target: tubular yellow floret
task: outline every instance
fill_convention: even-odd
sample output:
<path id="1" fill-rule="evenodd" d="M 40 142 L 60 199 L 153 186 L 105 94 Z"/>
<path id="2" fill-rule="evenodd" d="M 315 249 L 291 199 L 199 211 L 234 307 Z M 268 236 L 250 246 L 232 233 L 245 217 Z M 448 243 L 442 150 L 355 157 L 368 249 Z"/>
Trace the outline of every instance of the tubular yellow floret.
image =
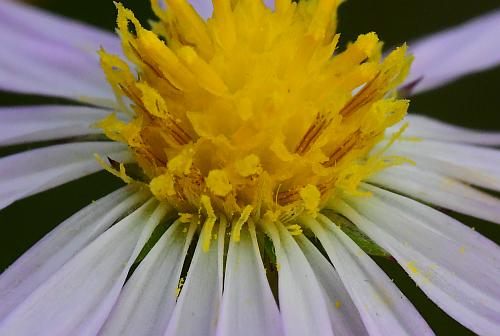
<path id="1" fill-rule="evenodd" d="M 209 196 L 203 195 L 201 198 L 201 202 L 206 212 L 207 217 L 204 224 L 200 234 L 200 238 L 203 243 L 203 249 L 206 253 L 210 248 L 212 237 L 212 231 L 216 221 L 217 217 L 211 204 Z"/>
<path id="2" fill-rule="evenodd" d="M 318 4 L 315 10 L 315 12 L 309 27 L 309 31 L 312 36 L 318 41 L 322 42 L 332 37 L 329 34 L 333 33 L 336 25 L 336 21 L 335 17 L 338 4 L 337 5 L 337 0 L 318 0 Z"/>
<path id="3" fill-rule="evenodd" d="M 185 46 L 178 50 L 178 54 L 180 58 L 196 77 L 200 86 L 209 92 L 215 95 L 219 96 L 227 94 L 228 89 L 225 84 L 217 74 L 196 52 L 193 47 Z"/>
<path id="4" fill-rule="evenodd" d="M 206 24 L 187 0 L 164 0 L 169 8 L 176 17 L 181 28 L 185 32 L 187 40 L 195 45 L 200 52 L 205 58 L 212 54 L 212 42 L 207 30 Z"/>
<path id="5" fill-rule="evenodd" d="M 233 226 L 232 237 L 234 241 L 239 242 L 240 238 L 241 230 L 243 226 L 248 220 L 252 211 L 253 211 L 253 207 L 249 205 L 247 205 L 243 210 L 240 216 L 240 217 Z"/>
<path id="6" fill-rule="evenodd" d="M 301 235 L 303 231 L 301 226 L 298 224 L 291 224 L 286 226 L 287 230 L 289 231 L 291 235 L 296 236 Z"/>
<path id="7" fill-rule="evenodd" d="M 164 8 L 158 0 L 152 0 L 152 7 L 159 19 L 151 30 L 143 27 L 130 10 L 117 3 L 117 24 L 127 62 L 103 50 L 99 52 L 102 68 L 123 109 L 133 114 L 129 119 L 112 114 L 97 124 L 109 138 L 128 144 L 145 176 L 144 181 L 156 198 L 175 207 L 179 213 L 189 214 L 198 221 L 204 250 L 210 249 L 215 223 L 228 220 L 234 241 L 238 241 L 241 229 L 251 216 L 257 221 L 263 213 L 268 222 L 281 221 L 291 234 L 300 234 L 302 230 L 296 219 L 302 215 L 316 216 L 326 202 L 337 194 L 368 195 L 358 191 L 361 181 L 379 170 L 409 161 L 400 157 L 385 157 L 386 150 L 400 137 L 403 130 L 386 140 L 385 130 L 401 121 L 408 107 L 408 101 L 397 99 L 395 90 L 407 74 L 411 61 L 404 45 L 382 58 L 382 44 L 374 32 L 361 35 L 343 50 L 338 50 L 339 34 L 336 30 L 337 9 L 341 0 L 276 1 L 274 11 L 266 7 L 261 0 L 213 0 L 214 12 L 210 19 L 204 21 L 186 0 L 167 0 Z M 124 166 L 111 167 L 100 160 L 110 172 L 129 182 Z M 373 150 L 385 138 L 385 143 Z"/>
<path id="8" fill-rule="evenodd" d="M 231 4 L 231 0 L 213 0 L 214 13 L 213 15 L 215 19 L 213 26 L 214 36 L 219 45 L 223 48 L 231 48 L 235 45 L 236 41 L 235 27 L 234 16 L 232 12 Z"/>

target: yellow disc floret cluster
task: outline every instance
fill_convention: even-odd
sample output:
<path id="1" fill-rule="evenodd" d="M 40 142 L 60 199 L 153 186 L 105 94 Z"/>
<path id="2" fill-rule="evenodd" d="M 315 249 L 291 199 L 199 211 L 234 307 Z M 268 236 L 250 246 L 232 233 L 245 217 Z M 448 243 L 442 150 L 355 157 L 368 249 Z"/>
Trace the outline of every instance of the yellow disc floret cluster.
<path id="1" fill-rule="evenodd" d="M 144 181 L 159 200 L 169 202 L 181 213 L 203 214 L 209 224 L 222 216 L 238 227 L 252 217 L 289 221 L 304 212 L 314 215 L 325 201 L 336 192 L 356 193 L 360 181 L 376 171 L 397 163 L 400 159 L 383 157 L 383 150 L 373 153 L 372 149 L 384 136 L 385 129 L 400 121 L 406 113 L 408 101 L 396 99 L 394 92 L 405 76 L 411 61 L 403 45 L 382 59 L 381 45 L 375 33 L 362 35 L 342 51 L 337 49 L 336 17 L 338 0 L 310 0 L 306 1 L 276 0 L 275 10 L 267 8 L 261 0 L 213 0 L 214 12 L 208 20 L 202 19 L 186 0 L 166 0 L 167 9 L 153 0 L 153 8 L 159 19 L 150 30 L 142 27 L 131 11 L 118 4 L 118 27 L 126 60 L 101 50 L 101 65 L 124 110 L 132 112 L 128 119 L 114 114 L 99 123 L 109 138 L 128 144 L 146 177 Z M 126 176 L 122 166 L 120 174 Z"/>

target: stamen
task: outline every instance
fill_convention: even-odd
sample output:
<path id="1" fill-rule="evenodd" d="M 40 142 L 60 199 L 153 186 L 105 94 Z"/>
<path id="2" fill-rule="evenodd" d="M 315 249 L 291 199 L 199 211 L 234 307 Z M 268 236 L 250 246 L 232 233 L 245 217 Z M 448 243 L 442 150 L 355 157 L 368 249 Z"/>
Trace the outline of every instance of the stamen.
<path id="1" fill-rule="evenodd" d="M 315 120 L 306 133 L 302 139 L 297 147 L 295 152 L 300 155 L 304 155 L 311 147 L 312 145 L 322 132 L 329 126 L 333 119 L 327 117 L 324 113 L 318 113 Z"/>
<path id="2" fill-rule="evenodd" d="M 355 146 L 358 141 L 361 134 L 362 133 L 358 130 L 349 136 L 346 140 L 334 153 L 330 155 L 328 162 L 324 163 L 326 167 L 331 167 L 336 165 L 338 161 L 339 161 Z"/>

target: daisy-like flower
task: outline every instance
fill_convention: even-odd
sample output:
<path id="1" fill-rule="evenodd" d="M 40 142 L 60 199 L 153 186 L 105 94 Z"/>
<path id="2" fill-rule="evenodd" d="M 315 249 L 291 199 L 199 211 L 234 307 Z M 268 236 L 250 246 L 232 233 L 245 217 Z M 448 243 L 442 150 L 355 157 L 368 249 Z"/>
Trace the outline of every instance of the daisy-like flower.
<path id="1" fill-rule="evenodd" d="M 498 245 L 431 206 L 435 205 L 500 224 L 500 200 L 475 187 L 500 191 L 500 152 L 487 146 L 500 145 L 500 135 L 464 129 L 406 113 L 409 103 L 399 95 L 430 89 L 467 73 L 499 64 L 500 12 L 496 12 L 413 44 L 410 54 L 404 45 L 383 56 L 376 33 L 363 34 L 343 50 L 337 47 L 336 16 L 339 0 L 298 1 L 213 0 L 213 12 L 209 1 L 188 2 L 181 0 L 151 1 L 157 19 L 148 29 L 118 2 L 118 37 L 8 1 L 0 2 L 0 88 L 10 91 L 60 97 L 83 103 L 79 105 L 8 107 L 0 108 L 0 146 L 45 141 L 51 145 L 0 158 L 0 207 L 105 168 L 128 185 L 82 209 L 47 235 L 0 276 L 0 335 L 6 335 L 221 335 L 433 335 L 432 331 L 411 303 L 369 255 L 392 256 L 431 300 L 463 325 L 480 335 L 498 335 L 500 328 L 500 253 Z M 416 59 L 409 78 L 405 82 L 414 54 Z"/>

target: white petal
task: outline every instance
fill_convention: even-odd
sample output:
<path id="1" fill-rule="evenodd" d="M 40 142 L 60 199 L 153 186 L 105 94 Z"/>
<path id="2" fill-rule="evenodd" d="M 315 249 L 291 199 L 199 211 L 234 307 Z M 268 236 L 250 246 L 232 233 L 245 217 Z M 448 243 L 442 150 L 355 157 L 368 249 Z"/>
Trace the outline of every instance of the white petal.
<path id="1" fill-rule="evenodd" d="M 102 130 L 92 126 L 99 120 L 110 114 L 110 111 L 102 109 L 80 106 L 73 106 L 49 105 L 45 106 L 13 107 L 4 107 L 0 108 L 0 146 L 58 139 L 95 134 L 102 134 Z"/>
<path id="2" fill-rule="evenodd" d="M 389 168 L 378 173 L 367 180 L 370 183 L 379 185 L 429 203 L 472 216 L 500 224 L 500 199 L 496 198 L 451 178 L 413 166 L 400 166 Z"/>
<path id="3" fill-rule="evenodd" d="M 120 40 L 112 34 L 86 25 L 43 12 L 19 3 L 5 0 L 0 3 L 0 42 L 2 46 L 0 53 L 0 88 L 6 90 L 27 93 L 62 97 L 97 103 L 101 101 L 107 101 L 106 105 L 111 105 L 114 100 L 114 95 L 103 74 L 96 51 L 102 46 L 107 50 L 114 53 L 120 50 Z"/>
<path id="4" fill-rule="evenodd" d="M 207 19 L 212 16 L 213 8 L 212 1 L 210 0 L 189 0 L 189 1 L 196 10 L 201 17 L 205 19 Z"/>
<path id="5" fill-rule="evenodd" d="M 324 291 L 324 296 L 327 300 L 330 316 L 332 328 L 335 336 L 358 336 L 369 335 L 361 319 L 360 314 L 353 302 L 349 294 L 346 290 L 339 276 L 332 265 L 329 262 L 321 253 L 304 235 L 299 235 L 296 239 L 303 252 L 310 264 Z"/>
<path id="6" fill-rule="evenodd" d="M 413 114 L 408 114 L 403 121 L 387 130 L 387 134 L 392 134 L 398 131 L 403 124 L 407 122 L 409 123 L 409 127 L 405 130 L 404 135 L 406 137 L 415 137 L 432 140 L 436 140 L 446 142 L 455 142 L 460 143 L 493 146 L 500 145 L 500 132 L 492 132 L 470 129 L 450 124 L 421 115 Z"/>
<path id="7" fill-rule="evenodd" d="M 481 335 L 497 335 L 500 328 L 500 287 L 498 282 L 500 278 L 500 248 L 494 243 L 450 217 L 422 204 L 407 198 L 366 184 L 365 189 L 374 193 L 373 197 L 362 200 L 353 198 L 347 200 L 352 208 L 337 201 L 337 210 L 349 218 L 378 243 L 394 256 L 412 278 L 427 295 L 447 313 L 468 328 Z"/>
<path id="8" fill-rule="evenodd" d="M 318 215 L 319 221 L 311 219 L 304 219 L 305 223 L 309 225 L 321 242 L 361 315 L 363 321 L 370 335 L 413 335 L 418 336 L 433 335 L 432 331 L 410 302 L 370 257 L 360 248 L 338 227 L 323 215 Z"/>
<path id="9" fill-rule="evenodd" d="M 51 276 L 76 254 L 106 230 L 118 219 L 128 211 L 142 202 L 149 196 L 147 192 L 138 192 L 138 188 L 129 186 L 120 189 L 109 195 L 89 205 L 65 221 L 52 231 L 20 257 L 16 262 L 1 274 L 0 279 L 0 320 L 16 306 L 24 300 L 41 284 Z"/>
<path id="10" fill-rule="evenodd" d="M 35 334 L 43 336 L 74 335 L 95 335 L 103 324 L 117 298 L 124 283 L 129 269 L 156 226 L 163 217 L 168 209 L 162 205 L 157 206 L 156 201 L 151 200 L 133 213 L 109 229 L 67 263 L 47 281 L 31 294 L 27 299 L 0 322 L 0 335 L 30 336 Z"/>
<path id="11" fill-rule="evenodd" d="M 98 334 L 103 335 L 137 336 L 146 335 L 163 335 L 176 302 L 177 296 L 176 292 L 184 261 L 195 230 L 185 231 L 186 224 L 176 221 L 163 235 L 141 263 L 127 282 L 114 308 L 105 324 Z"/>
<path id="12" fill-rule="evenodd" d="M 500 63 L 500 44 L 499 40 L 500 30 L 500 11 L 498 10 L 472 20 L 461 25 L 436 34 L 410 44 L 410 52 L 416 56 L 406 83 L 410 83 L 421 78 L 423 79 L 415 86 L 413 93 L 420 93 L 444 84 L 465 75 L 493 67 Z"/>
<path id="13" fill-rule="evenodd" d="M 235 335 L 242 336 L 278 336 L 283 335 L 280 315 L 266 276 L 253 228 L 251 232 L 244 227 L 241 232 L 241 240 L 237 243 L 231 237 L 226 268 L 226 274 L 220 320 L 218 325 L 217 336 L 231 336 Z"/>
<path id="14" fill-rule="evenodd" d="M 205 253 L 202 248 L 203 240 L 199 240 L 187 274 L 187 279 L 183 287 L 166 332 L 164 336 L 171 336 L 214 335 L 216 329 L 222 293 L 221 282 L 219 268 L 220 259 L 219 256 L 221 252 L 217 243 L 224 240 L 224 230 L 222 234 L 218 234 L 217 240 L 213 240 L 209 250 Z"/>
<path id="15" fill-rule="evenodd" d="M 421 141 L 403 141 L 397 142 L 389 149 L 388 154 L 405 156 L 416 162 L 418 167 L 452 177 L 482 187 L 495 190 L 500 190 L 500 151 L 495 149 L 463 144 L 441 142 L 429 140 Z"/>
<path id="16" fill-rule="evenodd" d="M 126 146 L 120 143 L 108 142 L 83 142 L 79 143 L 72 143 L 47 147 L 24 152 L 1 158 L 0 163 L 0 209 L 7 206 L 17 200 L 54 187 L 95 172 L 101 170 L 102 166 L 94 159 L 94 153 L 99 153 L 104 159 L 108 156 L 119 162 L 130 162 L 132 158 Z"/>
<path id="17" fill-rule="evenodd" d="M 333 335 L 328 307 L 323 290 L 306 258 L 295 241 L 287 230 L 281 223 L 276 223 L 275 227 L 268 227 L 274 246 L 278 265 L 278 284 L 280 309 L 283 321 L 283 327 L 286 336 L 313 335 L 320 335 L 324 336 Z"/>

